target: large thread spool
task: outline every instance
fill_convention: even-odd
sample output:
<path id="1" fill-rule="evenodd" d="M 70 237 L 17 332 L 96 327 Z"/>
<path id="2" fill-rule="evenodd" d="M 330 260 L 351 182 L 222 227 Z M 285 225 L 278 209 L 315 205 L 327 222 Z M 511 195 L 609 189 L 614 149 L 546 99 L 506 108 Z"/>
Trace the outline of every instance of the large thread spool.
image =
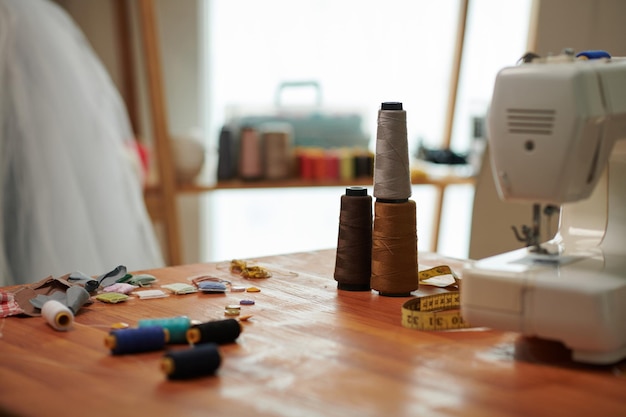
<path id="1" fill-rule="evenodd" d="M 178 316 L 178 317 L 143 319 L 139 320 L 138 325 L 139 328 L 156 326 L 168 330 L 169 334 L 169 338 L 168 343 L 173 344 L 182 344 L 187 343 L 186 333 L 190 326 L 190 319 L 185 316 Z"/>
<path id="2" fill-rule="evenodd" d="M 418 266 L 416 222 L 416 203 L 411 200 L 401 203 L 382 202 L 377 200 L 374 205 L 374 226 L 372 240 L 372 264 L 371 287 L 384 296 L 409 296 L 411 292 L 418 288 L 417 264 Z"/>
<path id="3" fill-rule="evenodd" d="M 352 291 L 370 291 L 372 243 L 372 197 L 367 194 L 367 189 L 363 187 L 349 187 L 341 198 L 338 239 L 334 277 L 338 284 L 338 289 Z"/>
<path id="4" fill-rule="evenodd" d="M 372 241 L 372 266 L 371 287 L 384 296 L 409 296 L 411 292 L 418 288 L 417 255 L 416 206 L 414 201 L 410 200 L 411 188 L 406 121 L 406 115 L 401 102 L 387 102 L 382 104 L 378 117 L 374 179 L 375 211 Z"/>
<path id="5" fill-rule="evenodd" d="M 406 113 L 403 109 L 402 103 L 396 102 L 384 102 L 378 114 L 378 120 L 376 144 L 376 152 L 374 168 L 374 196 L 378 199 L 401 202 L 411 197 L 410 167 L 409 164 L 406 119 Z"/>
<path id="6" fill-rule="evenodd" d="M 162 359 L 161 364 L 161 369 L 169 379 L 188 379 L 216 374 L 215 373 L 221 364 L 222 358 L 217 344 L 213 343 L 210 343 L 183 350 L 167 352 Z"/>
<path id="7" fill-rule="evenodd" d="M 163 349 L 169 338 L 169 332 L 161 327 L 157 326 L 151 326 L 153 327 L 133 328 L 114 330 L 105 338 L 105 345 L 110 349 L 112 354 L 125 354 L 146 352 Z"/>
<path id="8" fill-rule="evenodd" d="M 41 310 L 41 314 L 49 325 L 54 329 L 58 331 L 66 331 L 71 329 L 74 321 L 74 315 L 68 307 L 59 301 L 55 300 L 49 300 L 44 303 Z"/>
<path id="9" fill-rule="evenodd" d="M 191 344 L 200 344 L 211 343 L 224 344 L 234 342 L 240 334 L 242 329 L 238 320 L 234 319 L 225 319 L 223 320 L 217 320 L 203 323 L 192 326 L 187 332 L 187 341 Z"/>

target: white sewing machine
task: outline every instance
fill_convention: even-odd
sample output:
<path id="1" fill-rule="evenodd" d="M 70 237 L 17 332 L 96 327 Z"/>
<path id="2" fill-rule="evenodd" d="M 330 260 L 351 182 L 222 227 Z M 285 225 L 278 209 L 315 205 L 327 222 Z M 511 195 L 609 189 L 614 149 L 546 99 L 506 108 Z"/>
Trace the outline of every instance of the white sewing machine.
<path id="1" fill-rule="evenodd" d="M 559 341 L 571 349 L 574 361 L 601 364 L 614 363 L 626 357 L 626 140 L 626 105 L 626 58 L 578 59 L 570 52 L 558 56 L 542 59 L 503 69 L 497 76 L 488 121 L 488 138 L 492 156 L 492 166 L 500 197 L 505 200 L 535 202 L 533 227 L 524 227 L 528 247 L 481 260 L 464 270 L 461 288 L 462 314 L 472 325 L 519 332 L 525 335 Z M 558 232 L 553 238 L 543 243 L 539 240 L 540 204 L 561 205 L 561 213 Z"/>

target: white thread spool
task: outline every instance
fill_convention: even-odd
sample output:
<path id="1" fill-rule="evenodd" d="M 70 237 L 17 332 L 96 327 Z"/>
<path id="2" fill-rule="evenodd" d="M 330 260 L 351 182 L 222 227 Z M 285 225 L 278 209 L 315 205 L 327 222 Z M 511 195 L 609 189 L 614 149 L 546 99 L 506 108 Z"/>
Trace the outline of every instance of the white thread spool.
<path id="1" fill-rule="evenodd" d="M 68 307 L 56 300 L 50 300 L 45 302 L 41 311 L 44 318 L 51 327 L 58 331 L 67 331 L 72 327 L 74 319 L 74 315 Z"/>
<path id="2" fill-rule="evenodd" d="M 394 102 L 382 103 L 378 116 L 378 125 L 376 143 L 376 152 L 374 172 L 374 186 L 373 195 L 378 199 L 393 201 L 403 201 L 410 197 L 412 192 L 411 188 L 406 119 L 406 113 L 402 108 L 402 103 Z"/>

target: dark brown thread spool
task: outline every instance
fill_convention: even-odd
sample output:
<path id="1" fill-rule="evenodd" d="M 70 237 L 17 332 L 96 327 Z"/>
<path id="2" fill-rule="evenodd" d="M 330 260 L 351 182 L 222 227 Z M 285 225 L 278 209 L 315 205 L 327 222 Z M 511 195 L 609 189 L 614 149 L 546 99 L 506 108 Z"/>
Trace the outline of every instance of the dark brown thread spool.
<path id="1" fill-rule="evenodd" d="M 418 288 L 417 261 L 416 203 L 411 200 L 402 203 L 392 202 L 382 202 L 378 199 L 375 203 L 375 212 L 372 242 L 372 264 L 371 287 L 384 296 L 410 296 L 410 293 Z"/>
<path id="2" fill-rule="evenodd" d="M 370 291 L 372 243 L 372 197 L 367 194 L 367 189 L 363 187 L 349 187 L 341 198 L 341 202 L 336 260 L 334 275 L 339 290 L 356 291 Z"/>

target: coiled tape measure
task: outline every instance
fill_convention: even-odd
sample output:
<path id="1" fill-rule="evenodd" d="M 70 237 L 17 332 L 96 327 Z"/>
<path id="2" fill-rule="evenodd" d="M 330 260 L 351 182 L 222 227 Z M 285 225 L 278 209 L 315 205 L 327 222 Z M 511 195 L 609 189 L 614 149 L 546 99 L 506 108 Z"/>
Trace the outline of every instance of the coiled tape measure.
<path id="1" fill-rule="evenodd" d="M 408 328 L 427 331 L 469 328 L 469 323 L 462 318 L 460 307 L 460 280 L 449 266 L 443 265 L 426 270 L 419 271 L 418 276 L 420 288 L 417 292 L 417 297 L 406 301 L 402 306 L 402 325 Z M 451 276 L 455 282 L 433 279 L 443 276 Z M 423 286 L 431 287 L 425 290 Z"/>

